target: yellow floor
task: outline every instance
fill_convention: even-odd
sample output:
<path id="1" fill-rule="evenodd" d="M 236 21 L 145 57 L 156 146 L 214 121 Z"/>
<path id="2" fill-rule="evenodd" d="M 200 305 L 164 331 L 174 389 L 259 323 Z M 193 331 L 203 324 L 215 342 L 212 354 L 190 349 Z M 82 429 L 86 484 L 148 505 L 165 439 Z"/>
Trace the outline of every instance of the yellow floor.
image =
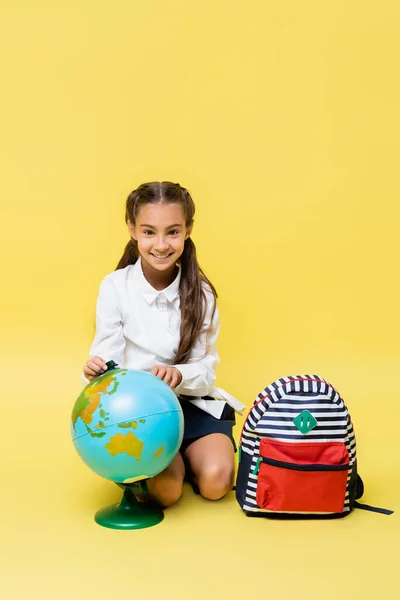
<path id="1" fill-rule="evenodd" d="M 399 556 L 399 510 L 390 517 L 357 511 L 344 520 L 287 522 L 246 518 L 238 507 L 233 494 L 218 503 L 208 502 L 194 495 L 190 487 L 186 486 L 182 500 L 166 512 L 164 522 L 151 529 L 123 532 L 104 529 L 93 522 L 93 514 L 99 508 L 120 499 L 120 488 L 90 472 L 76 454 L 69 436 L 69 416 L 77 388 L 75 367 L 61 367 L 58 372 L 26 366 L 23 371 L 10 367 L 8 381 L 20 382 L 4 389 L 3 417 L 11 427 L 3 428 L 3 462 L 1 504 L 1 599 L 40 598 L 102 599 L 115 597 L 192 599 L 203 598 L 265 598 L 272 597 L 310 599 L 365 598 L 400 599 Z M 382 470 L 376 457 L 378 440 L 371 437 L 371 443 L 363 443 L 363 456 L 359 458 L 367 490 L 364 501 L 396 509 L 399 505 L 397 454 L 390 454 Z M 28 410 L 22 415 L 18 399 L 29 394 Z"/>

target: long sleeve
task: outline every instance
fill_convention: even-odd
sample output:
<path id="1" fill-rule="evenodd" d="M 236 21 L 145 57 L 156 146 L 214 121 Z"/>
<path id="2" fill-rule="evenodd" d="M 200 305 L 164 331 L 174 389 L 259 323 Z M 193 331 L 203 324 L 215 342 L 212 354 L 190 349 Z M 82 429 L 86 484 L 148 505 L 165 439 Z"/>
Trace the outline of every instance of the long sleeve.
<path id="1" fill-rule="evenodd" d="M 143 275 L 140 259 L 136 264 L 114 271 L 106 276 L 100 284 L 96 307 L 96 333 L 89 351 L 89 357 L 99 356 L 106 361 L 113 360 L 121 368 L 148 371 L 156 364 L 173 365 L 180 333 L 179 294 L 180 271 L 173 283 L 166 290 L 158 291 L 151 287 Z M 240 411 L 243 405 L 224 391 L 214 386 L 216 368 L 219 363 L 217 348 L 217 340 L 220 326 L 218 307 L 213 314 L 214 297 L 210 289 L 204 286 L 206 307 L 204 320 L 200 335 L 190 354 L 188 363 L 175 365 L 182 374 L 182 382 L 174 391 L 179 395 L 189 396 L 201 408 L 219 418 L 219 412 L 227 401 L 235 410 Z M 203 400 L 203 396 L 212 396 L 213 401 Z M 88 381 L 83 374 L 82 378 L 86 385 Z"/>
<path id="2" fill-rule="evenodd" d="M 217 349 L 217 342 L 220 326 L 218 306 L 216 306 L 212 323 L 211 320 L 214 303 L 214 298 L 210 292 L 206 291 L 207 305 L 205 318 L 200 336 L 192 350 L 190 356 L 188 363 L 174 365 L 182 374 L 182 382 L 173 390 L 178 394 L 190 396 L 205 396 L 209 394 L 216 378 L 216 369 L 219 363 L 219 359 Z"/>
<path id="3" fill-rule="evenodd" d="M 99 356 L 106 361 L 113 360 L 117 363 L 120 368 L 124 368 L 124 359 L 125 341 L 123 333 L 123 328 L 122 317 L 116 289 L 114 284 L 110 277 L 106 276 L 103 280 L 100 286 L 96 306 L 96 332 L 95 337 L 89 351 L 89 357 Z"/>

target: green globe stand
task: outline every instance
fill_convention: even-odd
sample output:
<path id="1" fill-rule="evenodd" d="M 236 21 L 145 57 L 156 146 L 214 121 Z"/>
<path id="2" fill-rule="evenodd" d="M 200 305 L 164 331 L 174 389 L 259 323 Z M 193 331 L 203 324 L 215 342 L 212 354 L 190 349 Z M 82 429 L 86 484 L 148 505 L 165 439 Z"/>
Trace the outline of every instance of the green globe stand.
<path id="1" fill-rule="evenodd" d="M 95 515 L 95 521 L 100 525 L 107 528 L 122 530 L 127 530 L 147 528 L 159 524 L 164 518 L 163 511 L 158 507 L 140 502 L 136 499 L 134 492 L 139 493 L 144 493 L 143 482 L 139 482 L 134 484 L 117 484 L 124 489 L 124 494 L 120 503 L 109 506 L 99 510 Z"/>

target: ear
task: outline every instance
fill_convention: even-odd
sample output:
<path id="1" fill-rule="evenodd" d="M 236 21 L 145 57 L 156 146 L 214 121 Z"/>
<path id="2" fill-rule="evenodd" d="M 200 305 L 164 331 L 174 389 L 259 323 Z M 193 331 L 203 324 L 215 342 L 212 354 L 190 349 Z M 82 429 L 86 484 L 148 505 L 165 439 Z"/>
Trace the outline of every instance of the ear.
<path id="1" fill-rule="evenodd" d="M 130 220 L 128 218 L 127 225 L 129 234 L 133 239 L 137 241 L 136 232 L 136 227 L 132 224 Z"/>
<path id="2" fill-rule="evenodd" d="M 185 240 L 189 238 L 191 235 L 193 229 L 193 225 L 190 226 L 190 227 L 186 229 Z"/>

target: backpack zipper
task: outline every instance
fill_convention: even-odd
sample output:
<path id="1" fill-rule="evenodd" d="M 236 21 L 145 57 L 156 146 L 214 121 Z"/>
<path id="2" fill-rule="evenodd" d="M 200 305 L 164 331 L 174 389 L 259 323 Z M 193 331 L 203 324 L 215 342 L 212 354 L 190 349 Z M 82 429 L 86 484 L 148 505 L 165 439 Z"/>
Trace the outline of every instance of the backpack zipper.
<path id="1" fill-rule="evenodd" d="M 344 471 L 349 470 L 349 464 L 339 465 L 311 464 L 298 464 L 279 461 L 272 459 L 264 457 L 259 457 L 256 462 L 255 466 L 252 470 L 252 474 L 257 475 L 259 471 L 261 463 L 264 463 L 269 465 L 283 468 L 291 470 L 304 471 Z"/>

